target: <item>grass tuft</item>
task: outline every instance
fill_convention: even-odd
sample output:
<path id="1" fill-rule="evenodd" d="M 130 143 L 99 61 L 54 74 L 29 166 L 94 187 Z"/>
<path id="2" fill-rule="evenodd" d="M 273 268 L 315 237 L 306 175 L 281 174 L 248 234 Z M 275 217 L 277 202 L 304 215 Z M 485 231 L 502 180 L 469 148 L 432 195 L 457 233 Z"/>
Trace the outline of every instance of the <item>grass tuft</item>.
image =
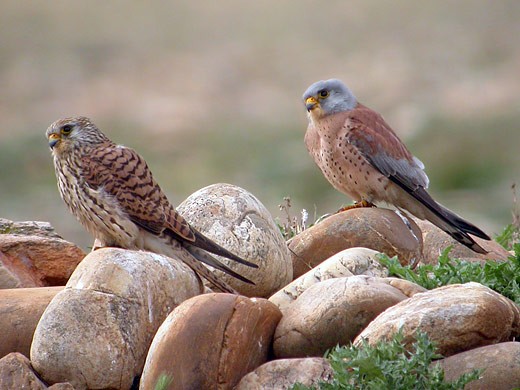
<path id="1" fill-rule="evenodd" d="M 315 218 L 317 213 L 315 209 L 314 216 L 314 222 L 309 223 L 309 215 L 307 209 L 302 209 L 300 217 L 294 216 L 291 213 L 291 198 L 287 196 L 283 198 L 283 203 L 278 206 L 280 211 L 282 211 L 285 215 L 285 221 L 281 222 L 277 219 L 277 224 L 285 240 L 287 240 L 293 237 L 319 222 L 328 215 L 323 216 L 318 219 Z"/>
<path id="2" fill-rule="evenodd" d="M 513 244 L 514 255 L 510 256 L 508 261 L 502 262 L 492 261 L 488 261 L 484 264 L 464 261 L 459 259 L 450 259 L 449 252 L 451 248 L 447 248 L 441 255 L 436 265 L 419 265 L 414 271 L 408 266 L 402 266 L 399 262 L 396 257 L 390 258 L 385 255 L 380 255 L 379 259 L 380 263 L 387 267 L 391 275 L 399 277 L 410 281 L 429 289 L 433 289 L 442 286 L 459 283 L 477 282 L 488 287 L 513 301 L 517 304 L 520 304 L 520 243 Z"/>
<path id="3" fill-rule="evenodd" d="M 434 389 L 438 390 L 451 389 L 463 389 L 466 384 L 479 378 L 481 371 L 477 370 L 464 374 L 454 382 L 447 382 L 444 377 L 444 370 L 439 365 L 431 364 L 434 360 L 443 357 L 435 353 L 436 346 L 428 337 L 426 333 L 418 332 L 409 352 L 406 348 L 402 331 L 395 334 L 392 340 L 372 346 L 363 341 L 361 346 L 338 346 L 327 354 L 327 358 L 333 370 L 333 379 L 320 382 L 314 387 L 308 387 L 301 384 L 295 384 L 291 389 L 296 390 L 323 389 L 321 390 L 343 389 L 347 390 L 362 389 L 380 390 L 387 389 L 403 390 L 414 389 Z"/>

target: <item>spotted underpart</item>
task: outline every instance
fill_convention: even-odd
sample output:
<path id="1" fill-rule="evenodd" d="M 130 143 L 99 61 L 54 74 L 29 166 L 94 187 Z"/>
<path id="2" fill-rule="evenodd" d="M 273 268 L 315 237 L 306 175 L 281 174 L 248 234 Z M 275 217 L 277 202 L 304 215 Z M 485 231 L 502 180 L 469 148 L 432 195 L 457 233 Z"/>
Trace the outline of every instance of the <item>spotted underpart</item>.
<path id="1" fill-rule="evenodd" d="M 226 291 L 234 291 L 226 284 L 220 281 L 205 267 L 179 252 L 180 244 L 188 250 L 194 257 L 243 281 L 250 282 L 199 248 L 223 256 L 252 267 L 257 266 L 244 260 L 221 247 L 191 227 L 183 217 L 177 213 L 160 188 L 143 158 L 132 149 L 117 145 L 107 138 L 87 117 L 61 119 L 52 124 L 46 134 L 50 142 L 60 194 L 70 211 L 95 238 L 98 246 L 111 246 L 132 249 L 144 249 L 174 257 L 180 257 L 197 272 L 219 287 L 227 286 Z"/>
<path id="2" fill-rule="evenodd" d="M 429 181 L 421 161 L 411 154 L 395 133 L 379 114 L 359 103 L 346 86 L 340 80 L 333 79 L 318 82 L 309 87 L 302 97 L 308 111 L 309 123 L 305 137 L 305 142 L 309 152 L 324 175 L 334 188 L 348 195 L 356 201 L 369 203 L 384 202 L 411 213 L 419 218 L 428 220 L 449 234 L 458 241 L 479 253 L 487 253 L 469 234 L 488 240 L 491 239 L 484 232 L 436 202 L 427 192 Z"/>

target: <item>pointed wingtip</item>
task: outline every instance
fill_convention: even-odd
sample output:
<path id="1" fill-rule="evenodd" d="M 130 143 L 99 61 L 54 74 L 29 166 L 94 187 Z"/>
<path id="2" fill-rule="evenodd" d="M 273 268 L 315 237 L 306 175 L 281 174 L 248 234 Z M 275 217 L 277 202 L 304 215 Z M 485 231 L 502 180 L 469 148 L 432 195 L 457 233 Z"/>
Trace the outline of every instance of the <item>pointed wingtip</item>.
<path id="1" fill-rule="evenodd" d="M 484 249 L 480 244 L 476 242 L 474 238 L 472 237 L 465 231 L 457 230 L 459 231 L 454 231 L 447 229 L 442 229 L 447 233 L 454 238 L 454 239 L 467 247 L 477 253 L 484 254 L 490 253 Z"/>
<path id="2" fill-rule="evenodd" d="M 474 244 L 469 248 L 471 249 L 475 252 L 482 254 L 484 254 L 484 255 L 489 253 L 489 251 L 488 251 L 483 248 L 478 244 L 475 241 Z"/>

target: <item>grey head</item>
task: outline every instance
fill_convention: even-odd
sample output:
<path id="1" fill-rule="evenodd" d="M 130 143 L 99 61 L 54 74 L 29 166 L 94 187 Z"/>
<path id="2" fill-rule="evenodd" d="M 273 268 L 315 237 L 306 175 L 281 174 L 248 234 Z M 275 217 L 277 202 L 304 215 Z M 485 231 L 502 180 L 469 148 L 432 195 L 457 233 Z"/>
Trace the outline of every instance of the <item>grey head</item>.
<path id="1" fill-rule="evenodd" d="M 304 93 L 302 98 L 308 112 L 310 113 L 315 110 L 320 112 L 322 116 L 350 110 L 354 108 L 357 104 L 357 100 L 348 87 L 341 81 L 337 79 L 330 79 L 328 80 L 322 80 L 314 83 Z"/>

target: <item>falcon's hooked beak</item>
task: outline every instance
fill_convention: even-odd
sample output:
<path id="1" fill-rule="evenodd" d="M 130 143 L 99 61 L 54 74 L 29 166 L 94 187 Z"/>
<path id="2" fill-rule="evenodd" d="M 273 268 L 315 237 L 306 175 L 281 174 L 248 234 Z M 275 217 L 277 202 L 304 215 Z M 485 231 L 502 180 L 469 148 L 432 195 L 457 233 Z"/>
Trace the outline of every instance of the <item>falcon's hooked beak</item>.
<path id="1" fill-rule="evenodd" d="M 50 133 L 48 137 L 48 143 L 50 148 L 53 149 L 60 140 L 60 135 L 56 133 Z"/>
<path id="2" fill-rule="evenodd" d="M 320 106 L 319 102 L 318 101 L 315 97 L 311 96 L 312 97 L 308 97 L 305 101 L 306 108 L 308 112 L 310 112 L 316 108 L 319 108 Z"/>

